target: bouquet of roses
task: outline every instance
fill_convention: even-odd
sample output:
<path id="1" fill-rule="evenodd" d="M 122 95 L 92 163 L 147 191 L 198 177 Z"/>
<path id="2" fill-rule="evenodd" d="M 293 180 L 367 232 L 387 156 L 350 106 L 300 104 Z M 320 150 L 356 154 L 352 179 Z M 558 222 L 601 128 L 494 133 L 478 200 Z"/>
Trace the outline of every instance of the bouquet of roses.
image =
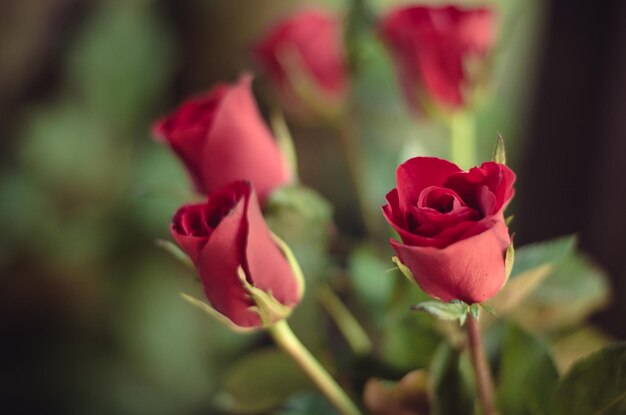
<path id="1" fill-rule="evenodd" d="M 259 341 L 233 364 L 214 400 L 216 408 L 231 413 L 261 413 L 275 410 L 282 414 L 338 413 L 343 414 L 626 414 L 626 344 L 612 344 L 583 321 L 607 299 L 603 274 L 575 249 L 575 237 L 566 237 L 515 249 L 508 206 L 515 194 L 515 174 L 506 164 L 504 141 L 498 132 L 492 155 L 480 154 L 475 126 L 477 108 L 490 97 L 490 71 L 498 40 L 498 12 L 490 8 L 410 5 L 375 13 L 356 0 L 345 17 L 315 7 L 301 10 L 274 25 L 252 49 L 251 56 L 275 96 L 269 127 L 256 104 L 251 71 L 232 83 L 222 83 L 182 103 L 175 111 L 155 122 L 153 132 L 185 166 L 196 196 L 174 214 L 169 228 L 174 242 L 159 241 L 160 245 L 194 270 L 203 292 L 182 294 L 182 298 L 241 335 L 259 336 Z M 386 48 L 414 122 L 441 125 L 450 136 L 443 145 L 449 161 L 424 152 L 396 155 L 395 186 L 384 195 L 371 182 L 371 165 L 363 150 L 364 133 L 359 118 L 359 77 L 366 71 L 371 44 Z M 333 224 L 331 204 L 300 181 L 295 147 L 283 113 L 300 129 L 323 127 L 333 133 L 343 156 L 358 231 L 348 236 Z M 327 161 L 318 159 L 317 169 L 328 169 Z M 266 344 L 266 332 L 280 350 Z M 393 169 L 383 174 L 393 179 Z M 305 393 L 315 387 L 320 393 Z"/>

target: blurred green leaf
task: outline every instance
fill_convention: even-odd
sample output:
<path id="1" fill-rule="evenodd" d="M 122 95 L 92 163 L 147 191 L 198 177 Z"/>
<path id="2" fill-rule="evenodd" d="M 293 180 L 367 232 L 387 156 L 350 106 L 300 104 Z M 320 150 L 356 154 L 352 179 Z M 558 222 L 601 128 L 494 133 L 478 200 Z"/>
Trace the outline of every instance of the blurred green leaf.
<path id="1" fill-rule="evenodd" d="M 222 386 L 220 391 L 216 398 L 219 405 L 229 411 L 240 413 L 261 413 L 276 407 L 293 395 L 309 387 L 310 382 L 295 363 L 285 354 L 281 350 L 274 348 L 267 348 L 250 354 L 238 360 L 229 368 L 221 382 Z"/>
<path id="2" fill-rule="evenodd" d="M 568 257 L 559 264 L 550 275 L 546 277 L 540 286 L 534 290 L 515 312 L 510 316 L 527 327 L 533 327 L 533 329 L 547 331 L 569 326 L 582 321 L 595 311 L 604 306 L 608 302 L 610 294 L 607 276 L 593 262 L 581 254 L 576 254 Z"/>
<path id="3" fill-rule="evenodd" d="M 626 343 L 619 343 L 603 349 L 576 363 L 561 381 L 554 394 L 554 399 L 551 414 L 558 415 L 623 415 L 626 411 Z"/>
<path id="4" fill-rule="evenodd" d="M 574 250 L 576 242 L 576 236 L 572 235 L 562 237 L 543 242 L 525 245 L 516 249 L 516 258 L 512 273 L 510 278 L 512 279 L 523 275 L 527 272 L 540 266 L 550 263 L 557 263 Z"/>
<path id="5" fill-rule="evenodd" d="M 324 396 L 319 393 L 313 392 L 301 393 L 294 396 L 287 401 L 284 406 L 286 408 L 278 412 L 278 415 L 317 415 L 321 414 L 328 415 L 336 415 L 338 414 L 334 408 Z"/>
<path id="6" fill-rule="evenodd" d="M 382 359 L 387 363 L 402 370 L 411 370 L 417 368 L 423 368 L 428 366 L 434 353 L 442 339 L 442 335 L 438 331 L 436 325 L 437 321 L 431 316 L 424 313 L 409 313 L 405 307 L 387 313 L 382 323 L 380 339 Z"/>
<path id="7" fill-rule="evenodd" d="M 498 408 L 503 414 L 520 415 L 551 415 L 548 409 L 551 394 L 558 382 L 558 373 L 547 345 L 541 340 L 511 324 L 507 330 L 504 341 L 499 373 L 497 394 Z"/>
<path id="8" fill-rule="evenodd" d="M 433 358 L 430 368 L 430 387 L 432 411 L 432 415 L 473 415 L 474 411 L 474 404 L 470 388 L 466 382 L 461 370 L 461 358 L 459 352 L 447 343 L 442 343 L 437 350 Z"/>
<path id="9" fill-rule="evenodd" d="M 31 114 L 28 127 L 24 132 L 18 152 L 22 165 L 29 177 L 48 190 L 50 195 L 76 201 L 92 203 L 96 200 L 101 203 L 109 200 L 120 191 L 130 167 L 130 146 L 120 141 L 112 132 L 108 125 L 98 118 L 87 112 L 79 104 L 61 100 L 54 108 L 39 109 Z M 110 167 L 114 160 L 115 168 Z"/>
<path id="10" fill-rule="evenodd" d="M 123 2 L 102 2 L 93 14 L 70 53 L 67 64 L 69 81 L 74 84 L 89 110 L 100 116 L 115 128 L 133 128 L 155 109 L 153 104 L 161 93 L 173 68 L 173 55 L 172 42 L 167 28 L 155 15 L 152 3 L 141 1 L 125 1 Z"/>
<path id="11" fill-rule="evenodd" d="M 609 336 L 597 328 L 590 326 L 584 326 L 574 330 L 574 331 L 561 336 L 552 342 L 552 348 L 555 360 L 560 372 L 564 373 L 578 360 L 591 354 L 610 344 L 612 340 Z"/>
<path id="12" fill-rule="evenodd" d="M 362 245 L 353 250 L 348 261 L 348 268 L 353 288 L 358 297 L 367 307 L 373 317 L 382 318 L 383 309 L 389 304 L 394 285 L 395 273 L 388 272 L 390 266 L 389 262 L 378 257 L 372 248 Z"/>

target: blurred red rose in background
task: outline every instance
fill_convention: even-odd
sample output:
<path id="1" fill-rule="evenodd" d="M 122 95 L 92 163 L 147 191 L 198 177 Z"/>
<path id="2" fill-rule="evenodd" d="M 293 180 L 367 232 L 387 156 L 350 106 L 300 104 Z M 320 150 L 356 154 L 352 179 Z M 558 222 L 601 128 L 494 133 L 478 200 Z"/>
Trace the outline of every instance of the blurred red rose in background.
<path id="1" fill-rule="evenodd" d="M 244 74 L 236 84 L 218 84 L 207 93 L 184 102 L 174 113 L 156 122 L 154 128 L 155 136 L 166 141 L 185 164 L 198 192 L 208 194 L 235 180 L 251 180 L 257 191 L 262 202 L 272 190 L 291 181 L 291 174 L 270 131 L 261 117 L 251 91 L 252 76 Z"/>
<path id="2" fill-rule="evenodd" d="M 445 301 L 460 300 L 469 304 L 481 302 L 495 295 L 502 287 L 505 281 L 505 253 L 511 242 L 505 222 L 503 212 L 514 193 L 515 174 L 505 165 L 493 162 L 487 162 L 466 172 L 446 160 L 428 157 L 415 157 L 399 166 L 396 175 L 397 187 L 386 195 L 388 204 L 383 207 L 383 214 L 400 236 L 402 243 L 392 239 L 391 244 L 401 262 L 411 270 L 416 281 L 427 294 Z"/>
<path id="3" fill-rule="evenodd" d="M 287 18 L 275 25 L 253 49 L 253 55 L 276 86 L 289 109 L 301 110 L 305 107 L 315 104 L 322 106 L 330 104 L 336 104 L 342 101 L 348 89 L 348 78 L 343 50 L 341 21 L 339 17 L 329 12 L 318 9 L 306 9 Z"/>
<path id="4" fill-rule="evenodd" d="M 463 106 L 466 100 L 465 93 L 471 82 L 466 66 L 468 59 L 473 58 L 480 62 L 492 47 L 495 39 L 495 13 L 489 8 L 461 9 L 455 6 L 436 7 L 418 6 L 409 6 L 392 10 L 380 23 L 380 32 L 393 57 L 398 75 L 408 102 L 413 110 L 420 109 L 427 98 L 445 108 L 452 109 Z"/>
<path id="5" fill-rule="evenodd" d="M 171 225 L 171 234 L 196 267 L 207 298 L 214 309 L 241 327 L 259 327 L 263 324 L 258 313 L 250 308 L 256 306 L 238 274 L 239 267 L 243 269 L 248 283 L 269 294 L 279 303 L 290 308 L 297 306 L 302 294 L 302 286 L 295 276 L 290 264 L 272 238 L 269 230 L 262 216 L 254 190 L 249 182 L 237 181 L 209 195 L 207 203 L 186 205 L 176 212 Z"/>

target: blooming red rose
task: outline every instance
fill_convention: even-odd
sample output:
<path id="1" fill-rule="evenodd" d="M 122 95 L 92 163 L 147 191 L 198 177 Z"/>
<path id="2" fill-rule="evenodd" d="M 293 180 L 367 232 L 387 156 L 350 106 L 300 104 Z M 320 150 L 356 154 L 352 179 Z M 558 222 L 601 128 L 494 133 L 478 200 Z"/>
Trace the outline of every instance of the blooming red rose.
<path id="1" fill-rule="evenodd" d="M 424 99 L 429 98 L 445 108 L 453 109 L 464 105 L 465 100 L 464 93 L 470 81 L 466 68 L 467 58 L 474 58 L 480 63 L 495 41 L 495 16 L 490 8 L 461 9 L 455 6 L 438 7 L 418 6 L 409 6 L 392 10 L 380 23 L 380 32 L 394 59 L 397 72 L 410 106 L 414 109 L 419 109 Z"/>
<path id="2" fill-rule="evenodd" d="M 317 9 L 307 9 L 289 17 L 275 25 L 263 39 L 253 49 L 254 56 L 277 87 L 288 105 L 302 106 L 301 98 L 303 94 L 313 95 L 306 98 L 319 100 L 322 105 L 342 100 L 347 90 L 348 79 L 342 45 L 341 21 L 338 17 L 328 12 Z"/>
<path id="3" fill-rule="evenodd" d="M 185 165 L 195 185 L 197 191 L 207 194 L 235 180 L 252 180 L 262 202 L 275 187 L 288 183 L 291 179 L 288 167 L 279 150 L 275 141 L 260 115 L 251 91 L 251 76 L 245 74 L 235 85 L 219 84 L 204 95 L 186 101 L 172 114 L 155 123 L 154 132 L 156 136 L 167 141 Z"/>
<path id="4" fill-rule="evenodd" d="M 302 293 L 302 284 L 296 277 L 288 261 L 274 241 L 263 218 L 252 185 L 248 182 L 236 181 L 215 192 L 210 194 L 206 203 L 182 206 L 175 214 L 171 228 L 173 237 L 195 265 L 204 288 L 205 295 L 214 309 L 240 327 L 260 327 L 263 323 L 258 313 L 253 310 L 256 305 L 246 286 L 238 274 L 239 267 L 243 269 L 247 283 L 260 290 L 271 295 L 275 301 L 288 308 L 294 307 L 300 300 Z"/>
<path id="5" fill-rule="evenodd" d="M 397 187 L 387 194 L 387 204 L 383 208 L 383 214 L 400 236 L 402 243 L 392 239 L 391 244 L 401 262 L 411 270 L 416 281 L 426 293 L 443 301 L 460 300 L 469 304 L 481 302 L 495 295 L 502 287 L 505 281 L 505 253 L 511 242 L 502 212 L 514 194 L 515 174 L 505 165 L 493 162 L 487 162 L 466 172 L 452 163 L 438 158 L 415 157 L 400 165 L 397 171 Z"/>

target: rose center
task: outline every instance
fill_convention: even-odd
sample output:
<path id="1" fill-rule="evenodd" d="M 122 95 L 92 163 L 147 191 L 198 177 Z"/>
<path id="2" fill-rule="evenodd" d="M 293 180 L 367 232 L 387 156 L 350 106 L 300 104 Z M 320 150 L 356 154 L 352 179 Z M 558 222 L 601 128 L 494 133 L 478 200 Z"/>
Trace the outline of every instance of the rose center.
<path id="1" fill-rule="evenodd" d="M 430 187 L 423 190 L 420 196 L 417 204 L 419 208 L 428 208 L 433 209 L 442 214 L 446 214 L 454 211 L 465 205 L 454 191 L 445 188 L 437 187 Z"/>

